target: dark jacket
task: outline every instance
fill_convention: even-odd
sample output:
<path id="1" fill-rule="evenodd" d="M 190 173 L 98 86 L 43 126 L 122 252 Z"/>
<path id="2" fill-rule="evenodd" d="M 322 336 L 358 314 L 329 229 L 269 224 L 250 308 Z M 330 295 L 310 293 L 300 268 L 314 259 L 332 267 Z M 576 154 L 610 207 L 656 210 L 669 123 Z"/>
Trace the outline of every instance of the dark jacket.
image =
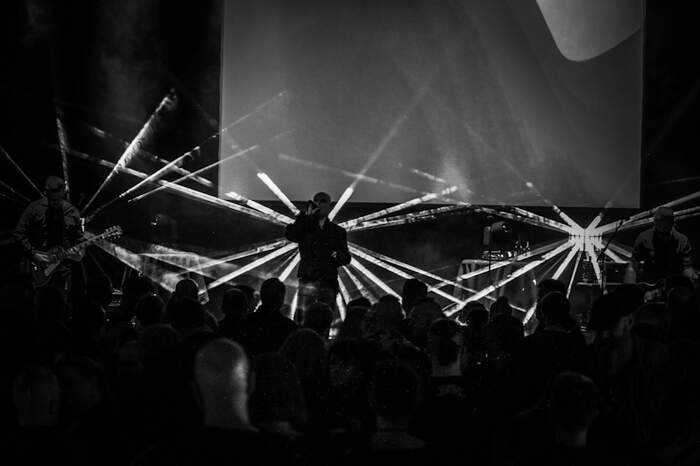
<path id="1" fill-rule="evenodd" d="M 35 249 L 44 250 L 56 244 L 49 244 L 47 215 L 48 205 L 48 201 L 45 197 L 29 204 L 23 213 L 19 221 L 15 230 L 14 236 L 22 248 L 27 253 Z M 80 219 L 80 214 L 77 208 L 66 201 L 62 201 L 63 225 L 63 231 L 60 239 L 63 247 L 69 247 L 83 240 L 83 236 Z"/>
<path id="2" fill-rule="evenodd" d="M 254 313 L 246 316 L 243 325 L 242 340 L 241 342 L 249 355 L 255 355 L 267 352 L 274 352 L 278 351 L 282 344 L 289 335 L 299 327 L 291 320 L 283 315 L 279 309 L 265 307 L 262 304 Z"/>
<path id="3" fill-rule="evenodd" d="M 329 220 L 325 222 L 323 228 L 320 227 L 316 218 L 307 216 L 303 211 L 297 217 L 294 223 L 287 226 L 285 235 L 288 240 L 298 243 L 301 257 L 298 272 L 299 279 L 305 281 L 322 281 L 328 286 L 337 287 L 338 267 L 349 264 L 351 259 L 347 243 L 347 235 L 345 229 Z M 332 257 L 332 252 L 337 252 L 337 258 Z"/>
<path id="4" fill-rule="evenodd" d="M 653 282 L 673 274 L 681 273 L 684 268 L 692 266 L 691 257 L 692 249 L 688 237 L 673 228 L 667 237 L 657 235 L 653 227 L 639 234 L 635 240 L 633 254 L 636 261 L 645 263 L 641 280 Z"/>

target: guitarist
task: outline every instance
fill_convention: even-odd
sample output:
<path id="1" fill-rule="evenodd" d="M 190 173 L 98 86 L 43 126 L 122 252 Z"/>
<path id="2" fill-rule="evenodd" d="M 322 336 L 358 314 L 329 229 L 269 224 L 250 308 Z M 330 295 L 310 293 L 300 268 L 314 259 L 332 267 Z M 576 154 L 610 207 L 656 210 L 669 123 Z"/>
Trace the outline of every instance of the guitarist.
<path id="1" fill-rule="evenodd" d="M 50 260 L 58 259 L 62 260 L 69 259 L 75 261 L 82 260 L 83 252 L 67 256 L 65 250 L 83 240 L 83 232 L 79 210 L 65 199 L 65 183 L 62 178 L 55 176 L 50 176 L 45 180 L 44 191 L 45 196 L 29 204 L 21 216 L 14 233 L 15 238 L 24 251 L 27 260 L 22 268 L 26 272 L 31 272 L 31 267 L 37 264 L 40 251 L 47 253 Z M 70 290 L 70 268 L 64 264 L 53 273 L 47 285 L 59 290 L 65 301 Z"/>
<path id="2" fill-rule="evenodd" d="M 641 282 L 654 283 L 666 278 L 671 275 L 682 274 L 691 278 L 695 277 L 691 259 L 691 246 L 688 237 L 678 231 L 674 226 L 674 211 L 668 207 L 659 207 L 654 213 L 654 226 L 638 235 L 634 244 L 633 257 Z"/>

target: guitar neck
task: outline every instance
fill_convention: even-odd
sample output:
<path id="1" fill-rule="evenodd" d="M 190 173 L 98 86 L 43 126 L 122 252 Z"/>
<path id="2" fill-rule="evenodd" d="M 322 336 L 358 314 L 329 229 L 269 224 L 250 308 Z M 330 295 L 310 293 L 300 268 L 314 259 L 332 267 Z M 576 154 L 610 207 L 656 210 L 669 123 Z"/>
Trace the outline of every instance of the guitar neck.
<path id="1" fill-rule="evenodd" d="M 91 244 L 100 240 L 107 236 L 102 234 L 90 238 L 83 241 L 67 249 L 66 252 L 70 254 L 78 253 L 80 250 L 85 248 Z"/>

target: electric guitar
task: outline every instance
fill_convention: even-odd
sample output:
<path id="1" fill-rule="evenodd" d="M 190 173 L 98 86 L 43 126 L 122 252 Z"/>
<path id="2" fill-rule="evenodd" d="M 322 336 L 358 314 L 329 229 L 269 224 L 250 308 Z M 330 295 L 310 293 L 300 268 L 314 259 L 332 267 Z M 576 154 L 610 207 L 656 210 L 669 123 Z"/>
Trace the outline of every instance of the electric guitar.
<path id="1" fill-rule="evenodd" d="M 119 226 L 112 226 L 98 235 L 93 236 L 71 247 L 66 249 L 59 247 L 52 248 L 48 251 L 34 251 L 32 254 L 31 272 L 36 287 L 41 287 L 46 285 L 50 280 L 53 274 L 60 269 L 65 270 L 61 266 L 64 259 L 76 258 L 82 251 L 90 245 L 105 239 L 119 237 L 122 233 L 122 228 Z"/>

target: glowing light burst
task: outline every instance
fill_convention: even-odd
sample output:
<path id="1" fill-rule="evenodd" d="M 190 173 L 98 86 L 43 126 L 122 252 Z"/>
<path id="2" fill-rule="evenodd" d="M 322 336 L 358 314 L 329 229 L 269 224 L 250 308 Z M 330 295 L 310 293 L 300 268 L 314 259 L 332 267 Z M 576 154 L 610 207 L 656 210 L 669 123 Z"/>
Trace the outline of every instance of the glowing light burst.
<path id="1" fill-rule="evenodd" d="M 299 214 L 299 210 L 284 193 L 265 172 L 260 172 L 256 174 L 260 180 L 266 185 L 295 216 Z"/>

